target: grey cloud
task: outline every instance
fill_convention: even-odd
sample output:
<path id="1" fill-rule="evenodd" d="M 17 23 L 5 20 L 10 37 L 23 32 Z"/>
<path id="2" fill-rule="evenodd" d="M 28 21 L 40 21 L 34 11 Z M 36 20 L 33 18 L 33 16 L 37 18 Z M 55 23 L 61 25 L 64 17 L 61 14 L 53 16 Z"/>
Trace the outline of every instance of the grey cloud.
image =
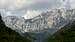
<path id="1" fill-rule="evenodd" d="M 30 5 L 25 7 L 24 6 L 19 10 L 24 10 L 22 9 L 27 10 L 38 10 L 47 8 L 51 9 L 52 8 L 61 7 L 62 3 L 60 1 L 56 0 L 48 0 L 48 2 L 40 2 L 33 4 Z"/>
<path id="2" fill-rule="evenodd" d="M 11 12 L 11 14 L 15 14 L 20 16 L 26 13 L 28 10 L 40 10 L 43 11 L 44 9 L 48 8 L 48 9 L 51 9 L 51 8 L 61 7 L 61 5 L 62 3 L 60 2 L 60 0 L 32 0 L 30 2 L 26 0 L 26 1 L 24 0 L 26 2 L 29 2 L 25 4 L 25 3 L 22 3 L 20 2 L 21 4 L 20 5 L 18 3 L 14 3 L 17 2 L 17 0 L 16 1 L 15 0 L 11 0 L 11 1 L 8 0 L 6 1 L 7 4 L 4 3 L 3 4 L 0 3 L 0 6 L 2 6 L 2 7 L 0 7 L 0 10 L 1 8 L 4 8 L 6 11 Z M 23 2 L 22 0 L 18 0 Z M 1 2 L 2 0 L 0 0 Z M 11 2 L 11 1 L 13 1 Z M 10 3 L 8 4 L 8 3 Z M 15 5 L 15 4 L 17 4 Z M 20 7 L 18 8 L 18 7 Z M 4 1 L 5 1 L 5 0 Z M 12 4 L 11 4 L 12 3 Z"/>

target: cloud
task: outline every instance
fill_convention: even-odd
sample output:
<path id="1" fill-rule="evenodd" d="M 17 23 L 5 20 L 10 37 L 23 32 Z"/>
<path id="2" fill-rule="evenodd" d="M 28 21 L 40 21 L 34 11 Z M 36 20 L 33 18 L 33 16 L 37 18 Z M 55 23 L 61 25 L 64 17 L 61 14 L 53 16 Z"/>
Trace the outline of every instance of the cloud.
<path id="1" fill-rule="evenodd" d="M 13 10 L 18 9 L 24 6 L 26 6 L 30 4 L 34 3 L 33 0 L 0 0 L 0 5 L 1 7 L 0 8 L 3 8 Z"/>
<path id="2" fill-rule="evenodd" d="M 74 9 L 75 9 L 75 0 L 70 0 L 71 8 Z"/>
<path id="3" fill-rule="evenodd" d="M 43 11 L 48 8 L 49 9 L 54 8 L 58 8 L 62 6 L 62 2 L 61 4 L 60 0 L 0 0 L 0 9 L 4 9 L 6 13 L 8 13 L 13 14 L 14 16 L 14 14 L 20 16 L 27 14 L 29 14 L 27 12 L 31 10 L 30 13 L 33 12 L 33 15 L 35 13 L 36 15 L 37 11 L 36 13 L 34 12 L 32 10 L 36 10 L 34 11 L 38 10 Z M 8 14 L 4 14 L 6 15 Z"/>
<path id="4" fill-rule="evenodd" d="M 37 10 L 36 11 L 34 10 L 30 11 L 29 9 L 23 17 L 26 19 L 27 19 L 33 18 L 37 16 L 42 12 Z"/>
<path id="5" fill-rule="evenodd" d="M 32 7 L 32 8 L 36 8 L 38 6 L 38 7 L 42 7 L 42 4 L 44 8 L 44 5 L 45 5 L 46 7 L 48 7 L 47 5 L 52 6 L 53 5 L 54 6 L 55 5 L 56 6 L 56 4 L 58 4 L 59 2 L 58 0 L 0 0 L 0 5 L 1 7 L 0 8 L 8 9 L 8 10 L 17 10 L 18 9 L 28 8 L 29 7 L 29 8 Z M 51 4 L 53 4 L 51 5 Z M 57 1 L 58 1 L 58 2 Z M 45 4 L 44 4 L 45 3 Z M 50 4 L 50 5 L 49 4 Z"/>

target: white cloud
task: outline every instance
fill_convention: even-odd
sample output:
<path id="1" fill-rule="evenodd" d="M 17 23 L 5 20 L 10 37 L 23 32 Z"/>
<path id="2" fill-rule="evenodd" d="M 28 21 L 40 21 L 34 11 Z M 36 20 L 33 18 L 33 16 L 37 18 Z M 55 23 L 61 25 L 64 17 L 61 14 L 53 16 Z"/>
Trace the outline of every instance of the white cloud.
<path id="1" fill-rule="evenodd" d="M 26 6 L 35 2 L 32 0 L 0 0 L 0 8 L 4 8 L 12 10 L 22 8 L 20 7 Z"/>
<path id="2" fill-rule="evenodd" d="M 30 11 L 29 9 L 23 17 L 26 19 L 27 19 L 33 18 L 37 16 L 42 12 L 37 10 L 36 11 L 34 10 Z"/>
<path id="3" fill-rule="evenodd" d="M 71 8 L 74 9 L 75 9 L 75 0 L 70 0 Z"/>
<path id="4" fill-rule="evenodd" d="M 28 5 L 29 7 L 33 7 L 33 5 L 39 5 L 39 6 L 42 6 L 40 4 L 46 3 L 45 5 L 50 4 L 51 5 L 51 2 L 53 6 L 55 4 L 56 0 L 0 0 L 0 8 L 10 9 L 9 10 L 16 10 L 16 9 L 21 9 L 21 8 L 26 7 L 28 8 Z M 41 3 L 39 4 L 39 3 Z M 57 0 L 58 1 L 58 0 Z M 54 3 L 54 4 L 53 3 Z M 58 3 L 57 4 L 58 4 Z"/>
<path id="5" fill-rule="evenodd" d="M 0 0 L 0 9 L 4 9 L 6 13 L 10 13 L 10 14 L 15 13 L 17 15 L 30 14 L 30 13 L 34 14 L 37 14 L 35 13 L 39 14 L 36 12 L 36 13 L 32 11 L 28 13 L 28 9 L 29 11 L 32 10 L 38 10 L 42 11 L 46 9 L 47 8 L 51 9 L 52 8 L 61 7 L 61 3 L 60 0 Z M 21 12 L 23 11 L 24 13 Z M 26 12 L 24 12 L 24 11 L 25 11 Z M 32 13 L 32 12 L 33 12 L 34 13 Z M 8 14 L 6 14 L 6 15 L 7 15 Z"/>

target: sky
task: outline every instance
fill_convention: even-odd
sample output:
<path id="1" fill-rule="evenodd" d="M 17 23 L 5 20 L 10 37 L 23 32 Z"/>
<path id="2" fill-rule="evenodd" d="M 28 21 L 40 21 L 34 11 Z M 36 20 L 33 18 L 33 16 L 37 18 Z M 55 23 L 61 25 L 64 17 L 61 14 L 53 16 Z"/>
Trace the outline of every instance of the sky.
<path id="1" fill-rule="evenodd" d="M 61 0 L 0 0 L 0 10 L 3 14 L 1 15 L 6 16 L 11 15 L 24 16 L 27 14 L 30 14 L 30 15 L 34 14 L 36 12 L 38 14 L 39 14 L 43 11 L 46 11 L 46 9 L 58 8 L 63 6 L 62 2 L 63 4 L 63 1 Z M 71 1 L 71 4 L 74 4 L 70 6 L 74 6 L 75 1 L 73 0 L 69 0 Z M 33 13 L 31 14 L 29 13 Z M 38 12 L 39 11 L 41 12 Z"/>
<path id="2" fill-rule="evenodd" d="M 59 4 L 57 3 L 60 3 L 59 0 L 0 0 L 0 8 L 4 8 L 8 10 L 21 10 L 26 9 L 24 10 L 29 9 L 29 10 L 33 9 L 46 8 L 53 7 L 57 5 L 58 7 Z"/>

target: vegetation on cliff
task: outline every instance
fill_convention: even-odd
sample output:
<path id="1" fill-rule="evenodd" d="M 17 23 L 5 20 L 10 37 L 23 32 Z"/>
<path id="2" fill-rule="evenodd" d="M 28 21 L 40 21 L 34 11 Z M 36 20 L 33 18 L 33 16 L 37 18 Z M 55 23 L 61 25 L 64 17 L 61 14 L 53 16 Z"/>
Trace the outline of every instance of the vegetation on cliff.
<path id="1" fill-rule="evenodd" d="M 3 23 L 2 18 L 0 14 L 0 42 L 29 42 L 31 41 L 26 38 L 24 38 L 14 31 L 9 28 L 5 26 L 4 21 Z"/>

